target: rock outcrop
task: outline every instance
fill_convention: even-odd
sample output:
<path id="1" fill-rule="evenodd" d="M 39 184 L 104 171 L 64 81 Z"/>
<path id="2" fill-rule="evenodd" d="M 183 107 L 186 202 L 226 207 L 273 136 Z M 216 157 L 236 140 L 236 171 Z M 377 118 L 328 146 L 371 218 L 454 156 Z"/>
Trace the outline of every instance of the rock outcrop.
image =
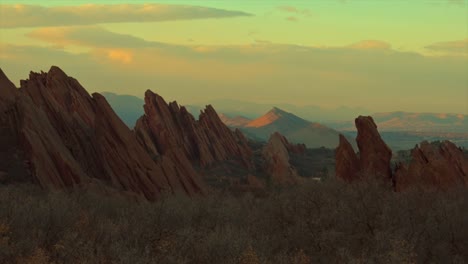
<path id="1" fill-rule="evenodd" d="M 359 159 L 353 149 L 351 145 L 344 136 L 340 134 L 339 139 L 339 146 L 337 147 L 335 156 L 336 158 L 336 175 L 340 178 L 348 182 L 350 182 L 356 179 L 360 170 L 360 166 Z"/>
<path id="2" fill-rule="evenodd" d="M 372 175 L 390 180 L 392 176 L 390 164 L 392 152 L 382 139 L 378 133 L 376 124 L 370 116 L 360 116 L 354 120 L 358 133 L 356 140 L 359 148 L 359 155 L 355 154 L 350 143 L 346 139 L 343 135 L 340 135 L 340 142 L 338 147 L 336 150 L 336 176 L 347 181 L 352 181 L 358 178 L 362 175 Z"/>
<path id="3" fill-rule="evenodd" d="M 11 92 L 3 92 L 11 87 L 10 82 L 4 74 L 0 75 L 0 105 L 7 105 L 0 115 L 0 120 L 18 137 L 17 147 L 23 151 L 33 178 L 42 186 L 48 188 L 70 188 L 99 182 L 113 188 L 154 200 L 163 192 L 181 192 L 191 195 L 202 192 L 202 185 L 195 170 L 184 156 L 171 153 L 154 160 L 140 144 L 134 134 L 117 116 L 101 94 L 89 95 L 77 80 L 67 76 L 60 68 L 54 66 L 46 73 L 30 73 L 28 80 L 22 80 L 20 89 L 14 92 L 16 97 L 12 100 Z"/>
<path id="4" fill-rule="evenodd" d="M 264 159 L 265 168 L 264 168 L 268 176 L 271 177 L 272 183 L 276 185 L 289 185 L 298 183 L 299 179 L 299 176 L 296 169 L 290 163 L 290 158 L 289 153 L 295 153 L 299 154 L 305 152 L 305 145 L 299 145 L 290 144 L 284 136 L 277 132 L 274 132 L 270 137 L 269 141 L 264 147 L 262 151 L 262 155 Z"/>
<path id="5" fill-rule="evenodd" d="M 18 93 L 17 89 L 13 83 L 7 78 L 4 72 L 0 69 L 0 111 L 2 111 L 6 110 L 7 106 L 7 105 L 12 104 L 15 99 L 15 98 Z"/>
<path id="6" fill-rule="evenodd" d="M 355 121 L 358 132 L 357 140 L 359 151 L 359 155 L 355 154 L 351 146 L 344 136 L 340 136 L 340 143 L 336 151 L 336 176 L 349 182 L 356 180 L 362 175 L 377 175 L 386 179 L 391 179 L 395 190 L 402 191 L 413 186 L 420 186 L 427 188 L 446 189 L 453 186 L 468 186 L 468 160 L 463 151 L 450 141 L 444 141 L 439 144 L 425 141 L 414 148 L 411 153 L 411 161 L 407 164 L 403 162 L 396 163 L 395 173 L 392 175 L 390 164 L 392 152 L 383 141 L 378 133 L 377 128 L 371 117 L 364 117 L 360 116 Z"/>
<path id="7" fill-rule="evenodd" d="M 442 141 L 439 145 L 430 143 L 424 141 L 413 149 L 411 153 L 412 159 L 409 164 L 400 163 L 397 167 L 394 176 L 395 188 L 398 192 L 412 186 L 422 186 L 426 188 L 431 188 L 446 189 L 452 186 L 468 186 L 468 160 L 460 149 L 456 145 L 449 141 Z"/>
<path id="8" fill-rule="evenodd" d="M 360 168 L 361 172 L 367 174 L 374 175 L 388 179 L 391 179 L 392 174 L 391 171 L 390 163 L 392 156 L 392 151 L 382 139 L 377 129 L 377 126 L 371 116 L 360 116 L 354 120 L 358 132 L 356 140 L 358 145 L 359 152 Z"/>
<path id="9" fill-rule="evenodd" d="M 248 168 L 253 168 L 252 155 L 252 151 L 247 144 L 247 140 L 240 131 L 231 131 L 221 120 L 213 107 L 209 105 L 201 113 L 198 121 L 188 112 L 186 108 L 177 104 L 177 102 L 166 103 L 162 97 L 148 90 L 145 94 L 145 115 L 138 120 L 135 127 L 135 131 L 141 144 L 154 156 L 163 155 L 171 151 L 183 153 L 190 160 L 203 168 L 217 161 L 222 161 L 230 159 L 237 159 L 244 166 Z"/>

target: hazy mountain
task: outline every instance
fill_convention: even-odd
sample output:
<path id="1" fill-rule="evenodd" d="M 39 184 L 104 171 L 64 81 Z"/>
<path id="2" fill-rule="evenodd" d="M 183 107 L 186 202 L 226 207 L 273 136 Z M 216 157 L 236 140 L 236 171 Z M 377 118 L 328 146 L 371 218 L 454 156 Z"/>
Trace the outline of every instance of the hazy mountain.
<path id="1" fill-rule="evenodd" d="M 108 102 L 117 114 L 124 122 L 128 126 L 131 128 L 134 128 L 136 121 L 144 114 L 144 110 L 143 105 L 145 104 L 143 99 L 139 97 L 130 95 L 125 95 L 117 94 L 110 92 L 102 92 L 101 94 L 105 97 Z M 197 119 L 203 107 L 190 105 L 185 105 L 185 108 Z"/>
<path id="2" fill-rule="evenodd" d="M 368 109 L 342 106 L 334 108 L 325 108 L 314 105 L 299 106 L 291 104 L 274 104 L 279 108 L 289 112 L 294 113 L 308 120 L 314 120 L 318 122 L 344 120 L 351 120 L 360 115 L 368 115 L 371 113 Z M 243 116 L 249 118 L 256 118 L 272 108 L 272 104 L 259 103 L 230 99 L 219 99 L 217 100 L 210 100 L 208 103 L 212 104 L 220 113 L 223 113 L 229 116 Z"/>
<path id="3" fill-rule="evenodd" d="M 276 107 L 275 107 L 265 114 L 243 125 L 236 126 L 247 135 L 253 135 L 257 138 L 264 140 L 267 140 L 273 132 L 278 132 L 284 135 L 290 141 L 294 143 L 302 143 L 306 144 L 308 148 L 326 147 L 331 148 L 335 148 L 338 144 L 339 132 L 320 124 L 308 121 L 293 114 Z M 233 123 L 233 121 L 229 119 L 228 123 Z"/>
<path id="4" fill-rule="evenodd" d="M 253 120 L 250 119 L 242 116 L 236 116 L 232 118 L 222 113 L 218 115 L 225 125 L 226 124 L 227 126 L 236 127 L 244 126 Z"/>
<path id="5" fill-rule="evenodd" d="M 141 117 L 144 113 L 143 104 L 144 106 L 144 100 L 139 97 L 128 95 L 121 95 L 110 92 L 104 92 L 100 94 L 102 94 L 106 99 L 116 113 L 122 120 L 125 124 L 131 128 L 135 127 L 136 120 Z"/>
<path id="6" fill-rule="evenodd" d="M 386 113 L 374 113 L 372 116 L 380 131 L 400 131 L 423 132 L 439 133 L 443 132 L 448 133 L 468 133 L 468 116 L 461 114 L 428 113 L 394 112 L 390 112 Z M 351 118 L 350 121 L 340 122 L 333 122 L 325 123 L 329 126 L 339 130 L 348 131 L 355 131 L 354 122 Z"/>

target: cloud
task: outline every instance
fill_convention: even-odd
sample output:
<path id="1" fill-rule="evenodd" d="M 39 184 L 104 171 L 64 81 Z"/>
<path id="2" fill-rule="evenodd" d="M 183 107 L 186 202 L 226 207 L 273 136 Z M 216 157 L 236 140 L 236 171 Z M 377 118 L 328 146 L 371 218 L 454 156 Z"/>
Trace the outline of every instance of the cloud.
<path id="1" fill-rule="evenodd" d="M 113 5 L 91 4 L 76 6 L 66 6 L 48 7 L 36 5 L 19 5 L 0 5 L 0 28 L 35 27 L 60 26 L 81 25 L 92 25 L 102 23 L 141 22 L 147 22 L 212 18 L 219 18 L 243 16 L 250 16 L 251 14 L 239 11 L 232 11 L 221 9 L 195 6 L 179 5 L 157 4 L 119 4 Z"/>
<path id="2" fill-rule="evenodd" d="M 308 9 L 299 9 L 293 6 L 278 6 L 277 9 L 285 13 L 294 14 L 285 18 L 286 20 L 291 22 L 295 22 L 299 21 L 299 17 L 298 16 L 308 17 L 311 16 L 311 11 Z"/>
<path id="3" fill-rule="evenodd" d="M 448 53 L 463 54 L 468 55 L 468 39 L 464 39 L 464 40 L 451 41 L 445 42 L 440 42 L 434 43 L 425 47 L 425 49 L 426 49 L 438 52 Z"/>
<path id="4" fill-rule="evenodd" d="M 465 113 L 466 99 L 460 96 L 460 91 L 464 91 L 468 80 L 466 58 L 453 56 L 425 56 L 415 53 L 402 52 L 392 49 L 388 43 L 374 40 L 361 41 L 356 44 L 338 47 L 309 47 L 261 42 L 249 45 L 209 46 L 196 45 L 182 46 L 138 40 L 122 41 L 125 46 L 104 45 L 104 40 L 92 42 L 84 37 L 93 35 L 82 31 L 97 29 L 90 27 L 79 28 L 81 40 L 75 37 L 74 43 L 90 45 L 89 51 L 76 54 L 47 47 L 0 45 L 0 54 L 8 54 L 2 60 L 2 68 L 15 81 L 26 76 L 30 70 L 46 70 L 53 64 L 63 67 L 65 71 L 79 80 L 91 91 L 108 90 L 119 93 L 142 96 L 146 89 L 153 89 L 169 100 L 176 99 L 181 102 L 206 101 L 215 98 L 236 98 L 240 100 L 278 102 L 300 104 L 342 105 L 364 107 L 374 111 L 390 111 L 394 110 L 456 112 Z M 127 37 L 113 33 L 106 33 L 99 29 L 102 35 L 110 34 L 114 37 Z M 69 41 L 60 34 L 62 43 Z"/>
<path id="5" fill-rule="evenodd" d="M 453 5 L 462 6 L 466 6 L 467 4 L 466 0 L 446 0 L 448 4 Z"/>
<path id="6" fill-rule="evenodd" d="M 293 22 L 297 22 L 298 20 L 298 18 L 293 16 L 288 16 L 290 17 L 286 17 L 286 20 Z"/>
<path id="7" fill-rule="evenodd" d="M 56 45 L 63 46 L 75 45 L 76 46 L 99 47 L 126 47 L 139 48 L 146 47 L 163 46 L 162 43 L 147 41 L 143 39 L 125 34 L 114 33 L 98 26 L 75 26 L 73 27 L 48 27 L 36 29 L 26 34 L 26 36 L 46 42 Z"/>
<path id="8" fill-rule="evenodd" d="M 392 47 L 391 46 L 389 43 L 381 41 L 375 40 L 365 40 L 349 45 L 351 46 L 347 46 L 352 49 L 363 50 L 388 50 Z"/>
<path id="9" fill-rule="evenodd" d="M 291 6 L 278 6 L 280 7 L 276 7 L 280 10 L 287 13 L 292 13 L 300 15 L 309 16 L 311 15 L 311 11 L 308 9 L 299 9 L 295 7 Z"/>
<path id="10" fill-rule="evenodd" d="M 125 64 L 131 63 L 133 59 L 133 54 L 131 51 L 119 49 L 110 49 L 106 51 L 107 55 L 107 57 L 111 60 Z"/>

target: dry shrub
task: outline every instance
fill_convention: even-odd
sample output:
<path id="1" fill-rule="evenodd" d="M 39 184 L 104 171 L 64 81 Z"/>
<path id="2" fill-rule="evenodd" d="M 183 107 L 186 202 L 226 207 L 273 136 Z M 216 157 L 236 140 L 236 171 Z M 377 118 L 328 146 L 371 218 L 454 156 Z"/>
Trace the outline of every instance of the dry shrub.
<path id="1" fill-rule="evenodd" d="M 239 264 L 260 264 L 260 262 L 259 258 L 256 253 L 254 249 L 249 245 L 242 254 L 239 259 Z"/>
<path id="2" fill-rule="evenodd" d="M 135 202 L 115 197 L 107 197 L 91 192 L 49 193 L 30 185 L 0 186 L 0 263 L 214 263 L 232 264 L 243 263 L 431 263 L 468 263 L 468 191 L 464 188 L 455 188 L 447 192 L 442 192 L 414 189 L 401 193 L 393 193 L 385 182 L 381 182 L 373 178 L 365 178 L 359 182 L 348 184 L 332 179 L 321 182 L 307 181 L 300 186 L 268 190 L 261 198 L 250 194 L 234 196 L 224 192 L 191 199 L 184 196 L 168 196 L 155 203 Z"/>

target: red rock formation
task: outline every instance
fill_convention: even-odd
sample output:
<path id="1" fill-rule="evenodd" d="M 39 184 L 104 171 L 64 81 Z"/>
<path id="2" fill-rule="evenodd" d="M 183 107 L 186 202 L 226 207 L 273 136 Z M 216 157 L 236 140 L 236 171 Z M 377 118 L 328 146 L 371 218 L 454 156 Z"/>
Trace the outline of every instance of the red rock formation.
<path id="1" fill-rule="evenodd" d="M 187 111 L 185 107 L 181 107 L 175 102 L 167 104 L 162 97 L 148 90 L 145 94 L 145 115 L 138 120 L 135 127 L 135 131 L 141 143 L 152 155 L 165 154 L 169 151 L 180 151 L 186 155 L 191 161 L 196 162 L 203 168 L 217 161 L 222 161 L 230 159 L 239 159 L 247 168 L 253 168 L 252 157 L 252 151 L 248 146 L 245 138 L 240 131 L 232 132 L 227 126 L 223 124 L 213 107 L 209 105 L 201 114 L 198 121 Z"/>
<path id="2" fill-rule="evenodd" d="M 9 80 L 1 69 L 0 70 L 0 115 L 2 114 L 1 113 L 9 108 L 9 105 L 13 103 L 18 93 L 17 89 L 13 83 Z M 5 120 L 2 122 L 6 122 L 6 120 Z M 3 120 L 0 120 L 1 123 L 2 121 Z"/>
<path id="3" fill-rule="evenodd" d="M 391 150 L 382 139 L 377 130 L 377 126 L 371 116 L 369 117 L 360 116 L 354 120 L 358 133 L 356 140 L 358 145 L 359 151 L 360 168 L 362 173 L 379 176 L 389 179 L 391 179 L 392 174 L 391 173 L 390 163 L 392 155 L 392 151 Z"/>
<path id="4" fill-rule="evenodd" d="M 115 189 L 136 194 L 151 200 L 155 199 L 163 192 L 183 192 L 190 195 L 201 191 L 201 184 L 196 173 L 184 155 L 169 153 L 155 161 L 139 143 L 134 135 L 116 115 L 102 96 L 94 93 L 92 98 L 80 84 L 57 67 L 52 67 L 48 73 L 30 73 L 29 79 L 21 82 L 21 86 L 15 98 L 5 111 L 0 112 L 0 120 L 5 120 L 19 138 L 18 148 L 22 149 L 26 155 L 32 175 L 41 186 L 53 188 L 64 188 L 87 185 L 97 180 Z M 11 90 L 8 79 L 0 75 L 0 91 Z M 11 95 L 5 97 L 6 92 L 1 92 L 0 104 L 4 105 Z"/>
<path id="5" fill-rule="evenodd" d="M 372 118 L 373 117 L 369 117 L 360 116 L 354 120 L 358 131 L 357 140 L 356 138 L 359 150 L 359 156 L 357 156 L 348 141 L 340 134 L 340 143 L 336 151 L 336 176 L 350 182 L 361 175 L 374 175 L 378 177 L 382 177 L 390 180 L 392 176 L 391 172 L 390 163 L 392 152 L 382 139 L 377 131 L 377 127 Z"/>
<path id="6" fill-rule="evenodd" d="M 296 170 L 289 162 L 289 152 L 292 151 L 298 153 L 305 151 L 304 146 L 300 145 L 293 145 L 288 142 L 286 138 L 277 132 L 272 134 L 268 142 L 262 150 L 262 154 L 265 161 L 265 169 L 267 173 L 271 178 L 274 184 L 281 185 L 289 185 L 298 183 L 299 179 L 298 174 Z"/>
<path id="7" fill-rule="evenodd" d="M 409 165 L 403 164 L 399 164 L 394 175 L 395 183 L 395 190 L 401 191 L 411 186 L 419 185 L 428 188 L 436 188 L 445 189 L 452 186 L 468 186 L 468 160 L 463 153 L 456 145 L 449 141 L 444 141 L 439 146 L 424 141 L 420 145 L 415 147 L 412 151 L 412 159 Z"/>
<path id="8" fill-rule="evenodd" d="M 348 141 L 344 136 L 340 134 L 339 139 L 339 146 L 337 147 L 335 156 L 336 160 L 336 176 L 349 182 L 353 181 L 359 177 L 358 173 L 360 170 L 360 166 L 358 157 L 354 151 L 351 145 Z"/>

